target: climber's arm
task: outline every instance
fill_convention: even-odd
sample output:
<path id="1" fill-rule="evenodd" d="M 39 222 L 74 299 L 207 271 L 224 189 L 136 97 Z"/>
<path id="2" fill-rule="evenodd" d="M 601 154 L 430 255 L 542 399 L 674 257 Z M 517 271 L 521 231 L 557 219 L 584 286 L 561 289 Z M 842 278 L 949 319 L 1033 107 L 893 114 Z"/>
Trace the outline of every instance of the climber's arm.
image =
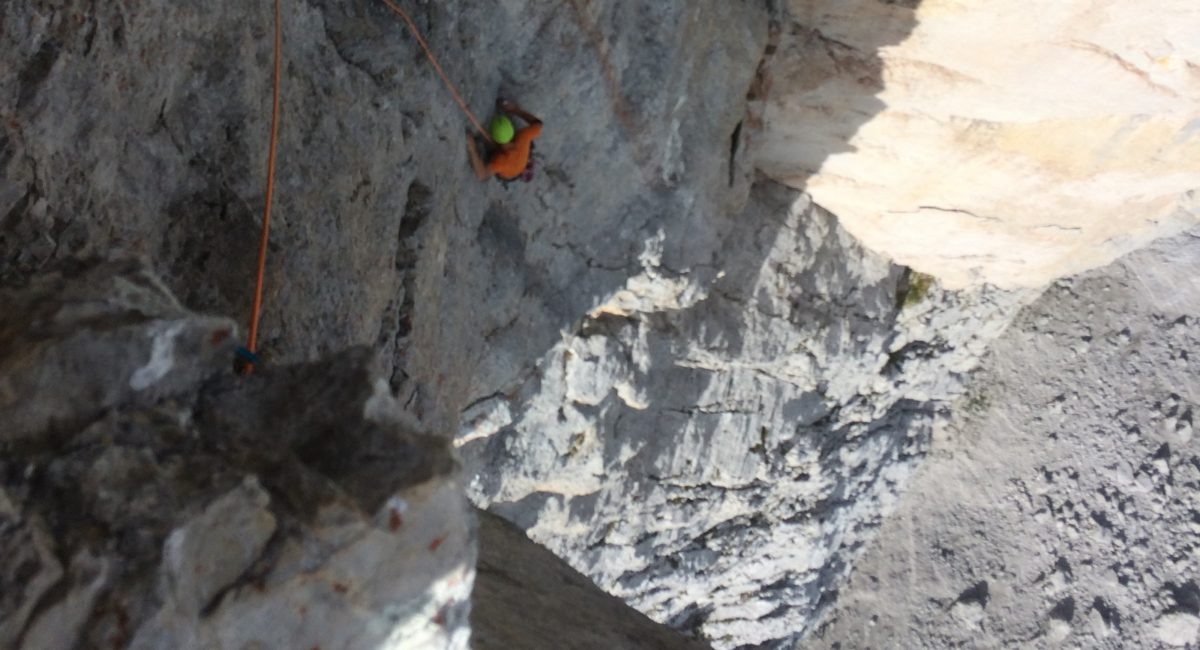
<path id="1" fill-rule="evenodd" d="M 541 120 L 512 102 L 504 99 L 497 99 L 497 108 L 502 111 L 517 116 L 529 124 L 541 124 Z"/>
<path id="2" fill-rule="evenodd" d="M 467 147 L 472 167 L 478 180 L 482 181 L 486 180 L 492 175 L 488 170 L 479 153 L 474 135 L 471 131 L 467 130 Z"/>

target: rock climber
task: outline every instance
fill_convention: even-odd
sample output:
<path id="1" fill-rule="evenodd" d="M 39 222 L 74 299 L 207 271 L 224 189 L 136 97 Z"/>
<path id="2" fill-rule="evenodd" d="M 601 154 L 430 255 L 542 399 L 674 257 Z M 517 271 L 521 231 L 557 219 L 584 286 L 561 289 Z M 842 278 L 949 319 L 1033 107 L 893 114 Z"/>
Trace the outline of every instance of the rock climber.
<path id="1" fill-rule="evenodd" d="M 522 179 L 528 182 L 533 176 L 533 163 L 530 156 L 533 149 L 533 141 L 541 135 L 542 121 L 508 100 L 501 98 L 496 101 L 497 116 L 489 124 L 490 135 L 495 145 L 488 148 L 486 165 L 481 156 L 474 134 L 468 133 L 468 152 L 477 178 L 482 181 L 494 176 L 506 181 Z M 519 118 L 528 124 L 516 131 L 509 115 Z"/>

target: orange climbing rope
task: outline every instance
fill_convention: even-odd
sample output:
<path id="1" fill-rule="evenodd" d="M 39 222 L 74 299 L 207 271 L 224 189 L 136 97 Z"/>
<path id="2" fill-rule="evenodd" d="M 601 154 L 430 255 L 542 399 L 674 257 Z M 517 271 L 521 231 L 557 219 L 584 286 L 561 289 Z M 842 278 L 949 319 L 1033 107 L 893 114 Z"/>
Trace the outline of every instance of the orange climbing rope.
<path id="1" fill-rule="evenodd" d="M 259 243 L 254 294 L 246 347 L 238 351 L 244 363 L 241 370 L 243 374 L 250 374 L 258 360 L 255 353 L 261 316 L 266 260 L 269 240 L 271 211 L 273 202 L 280 103 L 281 71 L 281 0 L 275 0 L 275 20 L 273 93 L 265 202 Z M 388 7 L 402 18 L 446 87 L 464 113 L 483 138 L 492 143 L 490 135 L 471 112 L 424 39 L 410 16 L 391 0 L 382 0 Z"/>
<path id="2" fill-rule="evenodd" d="M 490 135 L 481 125 L 477 118 L 471 112 L 453 84 L 449 79 L 440 65 L 437 59 L 420 33 L 416 25 L 409 15 L 392 0 L 382 0 L 392 11 L 401 17 L 448 90 L 458 104 L 460 108 L 483 138 L 492 143 Z"/>
<path id="3" fill-rule="evenodd" d="M 281 0 L 275 0 L 274 74 L 273 79 L 273 93 L 265 202 L 259 244 L 254 295 L 246 349 L 248 353 L 243 373 L 248 374 L 253 371 L 261 312 L 266 259 L 268 248 L 270 221 L 274 190 L 280 99 L 281 59 Z"/>

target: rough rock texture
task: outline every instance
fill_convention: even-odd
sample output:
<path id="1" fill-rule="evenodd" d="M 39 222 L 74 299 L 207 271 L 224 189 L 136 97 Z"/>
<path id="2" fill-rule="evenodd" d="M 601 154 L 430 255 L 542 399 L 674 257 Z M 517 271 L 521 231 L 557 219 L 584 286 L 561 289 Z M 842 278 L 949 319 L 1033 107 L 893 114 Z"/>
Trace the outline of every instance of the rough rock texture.
<path id="1" fill-rule="evenodd" d="M 686 307 L 701 299 L 724 269 L 713 263 L 748 196 L 752 172 L 745 152 L 756 131 L 745 119 L 771 31 L 767 4 L 708 0 L 688 3 L 458 2 L 408 4 L 427 38 L 478 113 L 502 92 L 547 120 L 539 177 L 529 185 L 478 184 L 466 164 L 462 120 L 402 25 L 381 3 L 289 2 L 284 21 L 286 57 L 278 200 L 267 284 L 263 347 L 268 363 L 307 360 L 355 343 L 381 346 L 404 404 L 434 430 L 454 430 L 466 407 L 525 387 L 564 334 L 592 327 L 598 308 L 652 312 Z M 250 298 L 254 239 L 261 202 L 269 94 L 269 5 L 222 2 L 195 8 L 165 1 L 94 6 L 64 2 L 4 3 L 0 75 L 4 134 L 0 272 L 21 279 L 55 258 L 121 248 L 151 255 L 187 308 L 217 313 L 244 314 Z M 765 217 L 752 233 L 764 243 L 746 253 L 765 255 L 779 226 Z M 752 270 L 765 259 L 749 257 L 736 262 Z"/>
<path id="2" fill-rule="evenodd" d="M 286 2 L 284 93 L 278 188 L 263 327 L 265 365 L 312 361 L 358 344 L 381 349 L 390 386 L 431 431 L 459 432 L 478 502 L 511 519 L 591 578 L 655 618 L 728 647 L 759 644 L 788 647 L 832 604 L 835 589 L 923 453 L 932 424 L 1022 297 L 984 289 L 953 295 L 869 252 L 800 195 L 754 173 L 766 102 L 787 78 L 771 72 L 797 27 L 780 2 L 542 0 L 405 2 L 473 109 L 484 115 L 498 93 L 515 99 L 546 120 L 537 178 L 529 185 L 478 184 L 465 161 L 463 120 L 400 22 L 377 0 Z M 153 0 L 131 4 L 0 0 L 0 276 L 22 281 L 60 258 L 121 249 L 149 255 L 187 310 L 243 316 L 248 310 L 268 126 L 270 4 L 222 0 L 202 5 Z M 910 13 L 863 27 L 870 49 L 898 45 L 917 23 Z M 845 150 L 854 130 L 885 107 L 868 101 L 821 141 L 826 155 Z M 104 409 L 105 392 L 83 373 L 79 390 L 98 389 L 97 404 L 72 413 L 82 420 Z M 851 74 L 878 77 L 882 60 L 868 53 Z M 160 332 L 167 357 L 188 350 Z M 189 381 L 173 363 L 161 382 Z M 141 367 L 156 358 L 153 345 L 133 357 Z M 304 400 L 265 389 L 273 400 L 304 405 Z M 48 416 L 33 413 L 24 427 L 37 430 Z M 338 478 L 369 489 L 337 466 Z"/>
<path id="3" fill-rule="evenodd" d="M 480 553 L 477 568 L 478 574 L 471 615 L 473 650 L 553 649 L 560 650 L 705 650 L 709 646 L 655 623 L 620 600 L 597 589 L 595 585 L 548 550 L 532 542 L 514 525 L 493 514 L 481 510 L 479 531 Z"/>
<path id="4" fill-rule="evenodd" d="M 76 430 L 112 407 L 134 403 L 148 405 L 163 397 L 185 392 L 202 380 L 228 365 L 235 325 L 226 319 L 197 316 L 186 311 L 152 273 L 136 261 L 114 263 L 99 270 L 73 261 L 54 272 L 35 277 L 27 286 L 0 288 L 0 355 L 5 360 L 0 380 L 0 442 L 18 442 L 56 430 Z"/>
<path id="5" fill-rule="evenodd" d="M 243 379 L 231 373 L 233 323 L 186 312 L 139 261 L 55 264 L 23 286 L 0 289 L 0 387 L 0 557 L 0 647 L 27 650 L 77 647 L 156 648 L 467 648 L 469 599 L 474 573 L 474 533 L 449 442 L 408 429 L 368 350 L 350 350 L 327 362 L 276 368 Z"/>
<path id="6" fill-rule="evenodd" d="M 477 113 L 486 116 L 497 94 L 513 97 L 546 121 L 538 180 L 529 185 L 479 184 L 467 165 L 462 117 L 401 23 L 381 2 L 290 1 L 284 13 L 285 67 L 279 175 L 264 319 L 263 350 L 269 361 L 310 360 L 356 343 L 381 346 L 407 403 L 437 430 L 453 428 L 463 406 L 514 384 L 569 326 L 632 279 L 661 283 L 664 295 L 712 278 L 709 221 L 745 202 L 749 169 L 739 155 L 746 97 L 767 41 L 768 13 L 765 3 L 524 1 L 407 3 L 430 43 Z M 210 313 L 245 314 L 249 308 L 265 163 L 270 94 L 270 4 L 221 1 L 199 7 L 158 0 L 130 5 L 5 0 L 0 28 L 0 117 L 4 118 L 0 152 L 0 273 L 20 276 L 57 257 L 121 249 L 146 254 L 161 265 L 169 285 L 188 307 Z M 662 249 L 653 260 L 641 255 L 649 244 Z"/>
<path id="7" fill-rule="evenodd" d="M 1070 0 L 1032 6 L 996 0 L 789 0 L 790 20 L 783 26 L 766 116 L 767 134 L 758 163 L 769 175 L 805 189 L 869 247 L 957 287 L 986 282 L 1002 286 L 1036 286 L 1101 265 L 1158 237 L 1176 233 L 1200 220 L 1200 38 L 1200 5 L 1192 0 L 1159 0 L 1152 7 L 1116 0 Z M 880 39 L 889 31 L 905 38 Z"/>
<path id="8" fill-rule="evenodd" d="M 811 641 L 814 648 L 968 647 L 1196 648 L 1200 643 L 1200 444 L 1195 420 L 1200 405 L 1200 230 L 1193 230 L 1126 257 L 1111 266 L 1059 282 L 1024 312 L 993 346 L 958 416 L 934 438 L 933 452 L 872 547 L 861 560 L 828 625 Z"/>
<path id="9" fill-rule="evenodd" d="M 536 375 L 514 393 L 478 402 L 467 414 L 460 441 L 469 468 L 475 468 L 473 499 L 530 531 L 530 535 L 656 619 L 712 640 L 717 647 L 752 646 L 790 647 L 829 606 L 839 582 L 924 453 L 932 425 L 990 339 L 998 334 L 1019 296 L 1004 293 L 948 294 L 861 248 L 824 213 L 787 188 L 770 182 L 756 186 L 749 209 L 726 222 L 725 241 L 713 263 L 725 271 L 710 291 L 684 308 L 627 302 L 619 295 L 547 354 Z"/>

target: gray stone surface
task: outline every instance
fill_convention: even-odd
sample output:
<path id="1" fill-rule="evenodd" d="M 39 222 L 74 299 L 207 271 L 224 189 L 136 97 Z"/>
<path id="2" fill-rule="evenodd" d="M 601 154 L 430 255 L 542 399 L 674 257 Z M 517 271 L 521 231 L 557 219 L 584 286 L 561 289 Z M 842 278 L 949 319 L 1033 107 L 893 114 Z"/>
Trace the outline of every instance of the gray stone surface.
<path id="1" fill-rule="evenodd" d="M 449 441 L 409 427 L 369 350 L 351 349 L 325 362 L 265 369 L 248 378 L 232 374 L 232 323 L 198 316 L 181 308 L 142 263 L 133 261 L 56 264 L 20 287 L 0 290 L 15 311 L 4 311 L 0 380 L 16 397 L 5 401 L 0 430 L 0 647 L 28 650 L 80 647 L 183 648 L 467 648 L 470 593 L 474 574 L 475 532 Z M 162 344 L 163 332 L 172 332 L 173 344 Z"/>
<path id="2" fill-rule="evenodd" d="M 140 262 L 128 261 L 84 265 L 73 261 L 61 265 L 21 286 L 0 288 L 0 428 L 1 442 L 17 441 L 52 430 L 78 428 L 119 403 L 144 404 L 191 389 L 200 380 L 230 365 L 236 326 L 228 319 L 199 316 L 186 311 L 154 275 Z"/>
<path id="3" fill-rule="evenodd" d="M 398 18 L 378 1 L 349 3 L 314 0 L 287 3 L 284 14 L 285 66 L 277 197 L 264 313 L 263 352 L 272 361 L 310 360 L 353 344 L 379 345 L 405 397 L 435 429 L 452 428 L 462 408 L 477 399 L 514 385 L 571 324 L 645 269 L 640 255 L 649 240 L 662 242 L 661 273 L 697 283 L 711 276 L 712 218 L 737 209 L 747 196 L 748 158 L 737 155 L 746 97 L 767 40 L 768 11 L 764 2 L 592 3 L 579 0 L 511 0 L 491 3 L 411 2 L 407 5 L 475 112 L 485 117 L 498 94 L 514 98 L 546 121 L 538 178 L 530 185 L 479 184 L 467 165 L 463 119 Z M 225 0 L 199 8 L 161 0 L 84 8 L 69 0 L 29 3 L 7 0 L 1 30 L 0 103 L 4 137 L 0 145 L 0 273 L 21 276 L 58 257 L 123 249 L 151 256 L 185 306 L 209 313 L 248 314 L 265 172 L 270 90 L 271 6 Z"/>
<path id="4" fill-rule="evenodd" d="M 1045 648 L 1194 648 L 1200 645 L 1200 456 L 1195 426 L 1200 394 L 1200 231 L 1194 230 L 1128 256 L 1110 266 L 1056 283 L 1043 297 L 1023 311 L 989 353 L 955 417 L 934 438 L 933 453 L 857 568 L 827 624 L 810 640 L 813 648 L 1010 647 Z"/>
<path id="5" fill-rule="evenodd" d="M 476 403 L 460 432 L 461 448 L 474 475 L 473 500 L 514 521 L 577 568 L 657 619 L 712 640 L 720 648 L 755 644 L 790 648 L 831 604 L 839 583 L 926 451 L 931 428 L 962 389 L 962 379 L 1023 297 L 987 291 L 969 295 L 945 293 L 857 246 L 830 217 L 787 188 L 767 182 L 756 185 L 748 209 L 733 219 L 713 264 L 723 272 L 710 290 L 673 295 L 666 305 L 654 293 L 663 285 L 633 286 L 567 335 L 541 362 L 538 373 L 513 394 Z"/>
<path id="6" fill-rule="evenodd" d="M 773 2 L 524 0 L 405 2 L 473 108 L 484 117 L 497 95 L 509 96 L 546 120 L 535 182 L 505 186 L 473 180 L 464 154 L 464 121 L 400 22 L 380 3 L 309 0 L 284 3 L 285 73 L 277 200 L 267 277 L 262 347 L 267 367 L 305 361 L 282 381 L 211 390 L 198 425 L 222 432 L 236 451 L 268 430 L 296 433 L 276 444 L 309 449 L 320 473 L 355 494 L 363 512 L 377 512 L 389 484 L 374 480 L 373 428 L 339 444 L 368 455 L 344 460 L 302 432 L 340 430 L 346 414 L 321 405 L 361 403 L 363 385 L 378 393 L 363 408 L 395 409 L 362 366 L 348 380 L 333 356 L 357 344 L 381 350 L 387 384 L 430 431 L 458 432 L 477 502 L 515 521 L 586 575 L 656 619 L 725 646 L 790 646 L 831 606 L 835 589 L 924 453 L 932 425 L 1022 297 L 990 291 L 951 295 L 865 251 L 803 197 L 753 174 L 764 100 L 772 90 L 772 61 L 809 37 Z M 130 251 L 148 256 L 187 310 L 246 318 L 250 301 L 268 128 L 271 3 L 105 3 L 0 1 L 0 276 L 18 283 L 71 256 Z M 71 575 L 83 586 L 106 570 L 102 557 L 59 555 L 32 591 Z M 85 424 L 110 408 L 105 385 L 84 405 L 53 403 L 15 432 L 36 431 L 53 411 Z M 287 530 L 277 505 L 307 513 L 316 496 L 275 487 L 258 471 L 277 530 Z M 267 529 L 239 474 L 205 496 L 241 494 L 232 511 Z M 849 61 L 832 53 L 821 65 L 877 77 L 879 62 L 867 46 Z M 186 351 L 177 345 L 155 357 L 153 344 L 115 365 L 133 372 Z M 912 27 L 903 21 L 881 25 L 871 48 L 891 45 Z M 30 523 L 16 544 L 41 558 L 40 529 Z M 177 390 L 170 371 L 146 391 L 149 404 Z M 866 90 L 847 128 L 882 108 Z M 147 642 L 170 638 L 175 614 L 164 614 Z M 226 578 L 214 573 L 189 583 L 203 595 Z M 844 150 L 849 133 L 825 133 L 830 153 Z M 185 520 L 154 528 L 163 540 Z M 238 462 L 276 467 L 251 453 Z M 134 322 L 131 337 L 158 336 Z M 252 555 L 252 537 L 233 554 Z"/>

